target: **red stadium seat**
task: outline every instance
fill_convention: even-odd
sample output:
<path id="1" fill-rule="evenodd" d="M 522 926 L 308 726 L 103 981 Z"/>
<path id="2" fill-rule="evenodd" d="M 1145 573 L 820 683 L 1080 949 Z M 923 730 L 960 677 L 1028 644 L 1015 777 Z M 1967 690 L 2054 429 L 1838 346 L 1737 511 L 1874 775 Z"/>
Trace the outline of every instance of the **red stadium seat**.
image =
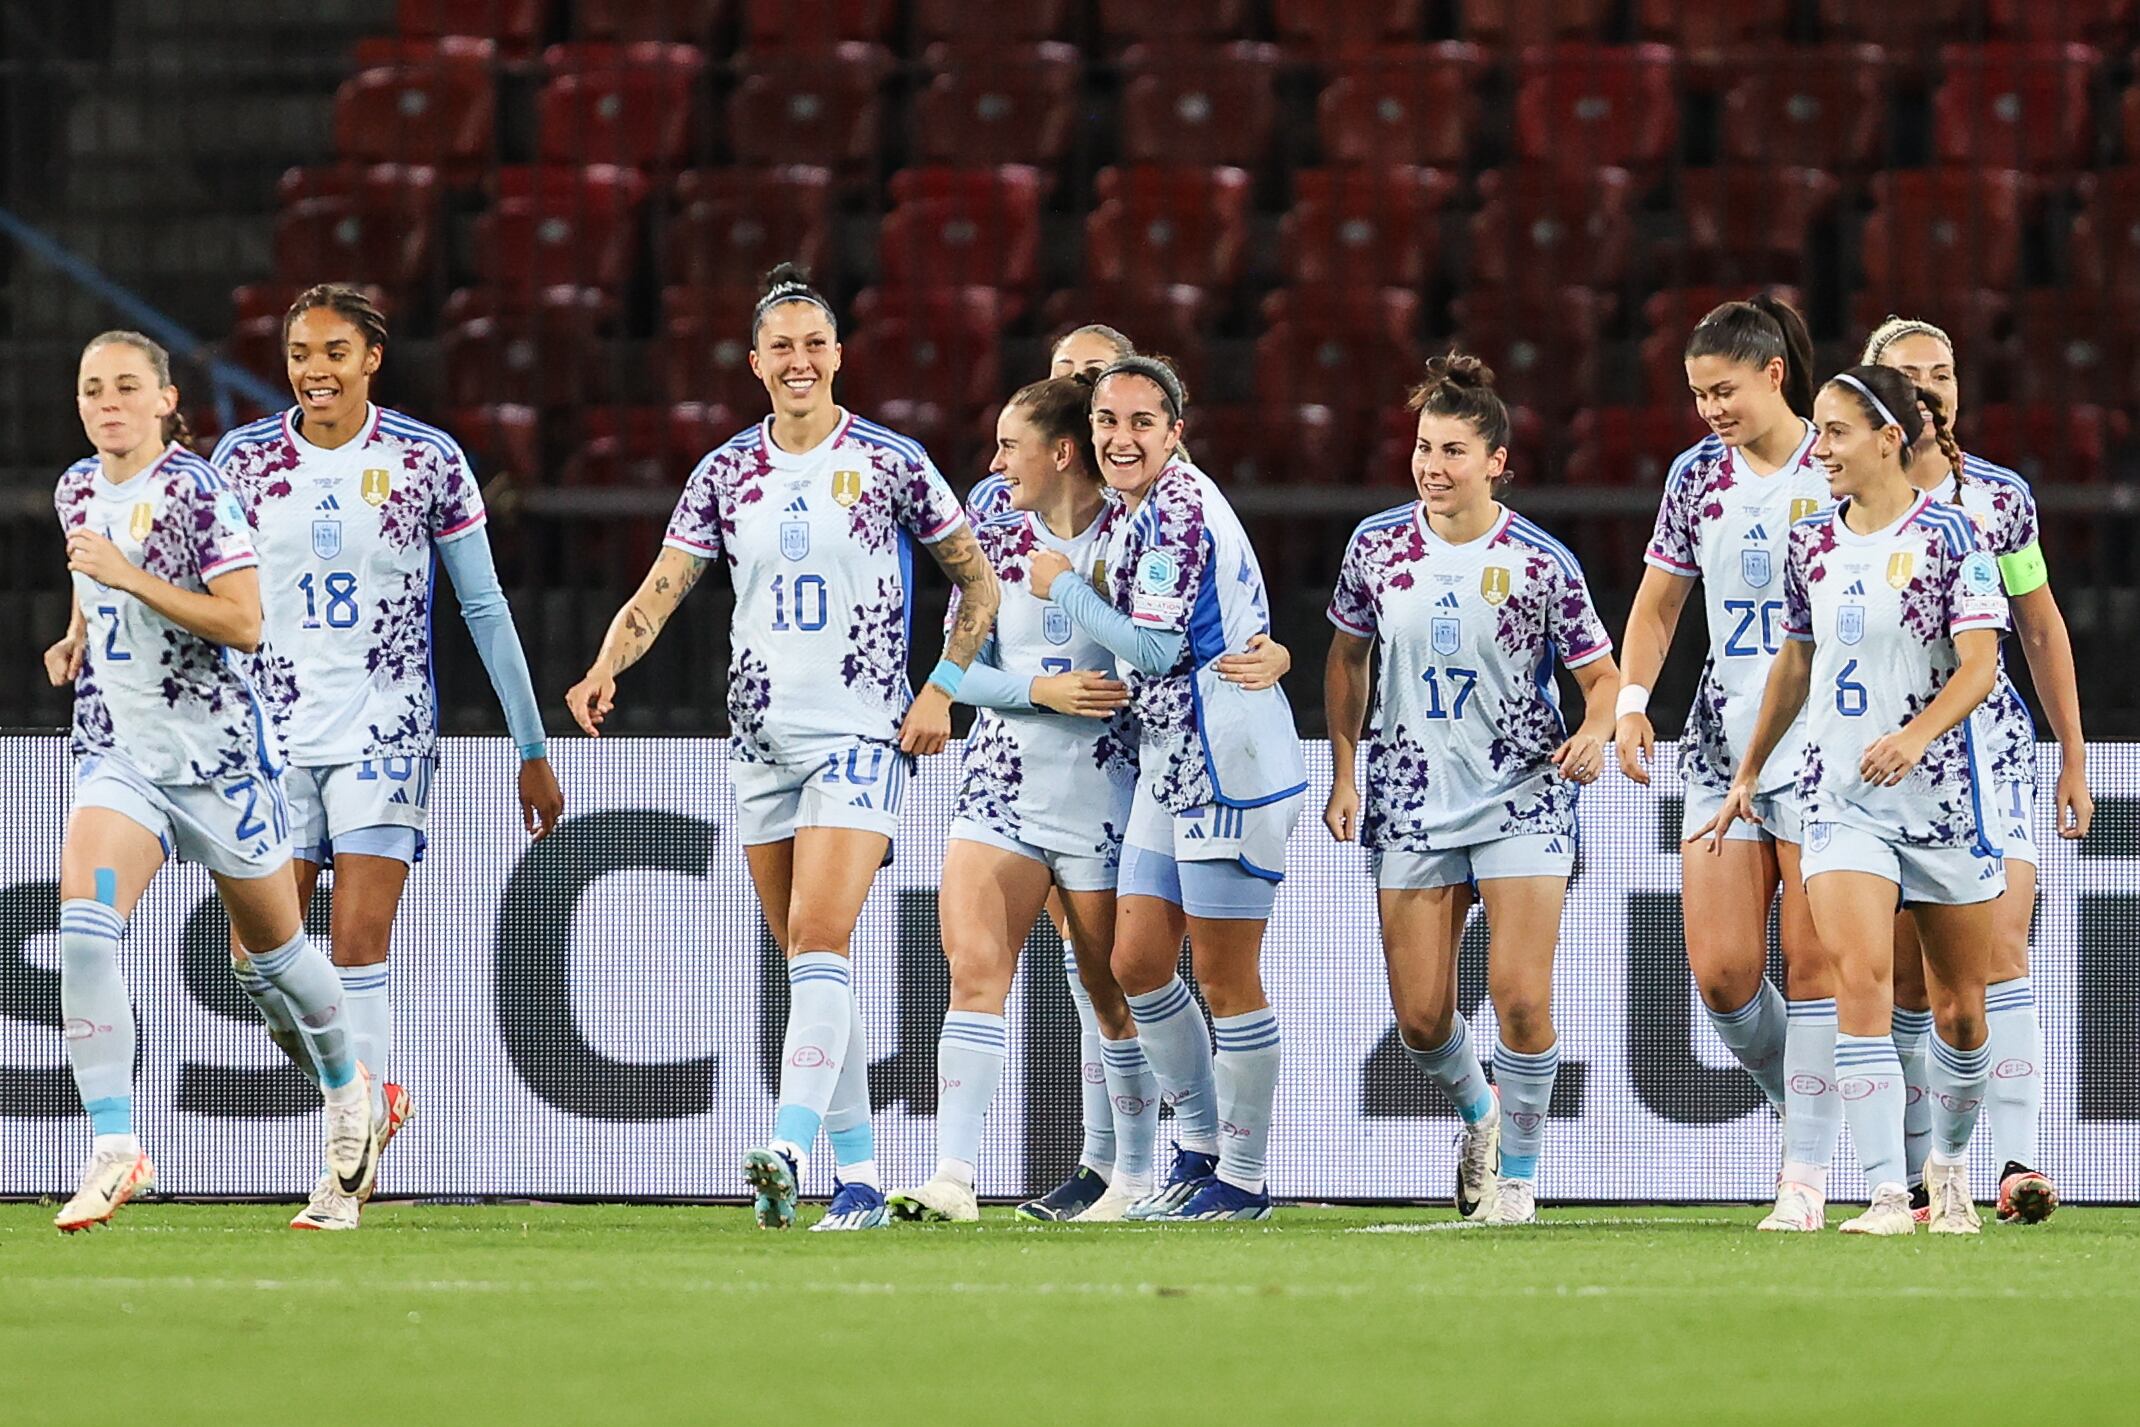
<path id="1" fill-rule="evenodd" d="M 1611 310 L 1611 301 L 1588 287 L 1570 286 L 1554 292 L 1470 290 L 1450 304 L 1457 328 L 1456 347 L 1482 357 L 1495 372 L 1497 385 L 1508 402 L 1557 416 L 1593 402 L 1598 390 L 1597 354 L 1600 333 Z"/>
<path id="2" fill-rule="evenodd" d="M 2101 407 L 2058 400 L 2044 403 L 1991 405 L 1963 415 L 1970 436 L 1963 448 L 2018 471 L 2036 486 L 2087 483 L 2103 479 L 2106 450 L 2129 434 L 2129 423 L 2122 412 L 2107 411 Z"/>
<path id="3" fill-rule="evenodd" d="M 882 108 L 880 88 L 891 67 L 890 55 L 879 45 L 848 41 L 823 52 L 800 54 L 781 51 L 751 54 L 744 77 L 727 102 L 727 131 L 738 162 L 765 167 L 801 163 L 837 168 L 862 165 L 878 157 Z"/>
<path id="4" fill-rule="evenodd" d="M 377 67 L 359 71 L 342 84 L 335 97 L 335 145 L 342 157 L 361 162 L 393 162 L 435 164 L 453 178 L 471 177 L 494 150 L 495 87 L 489 66 L 474 61 L 440 61 L 421 64 Z"/>
<path id="5" fill-rule="evenodd" d="M 1991 29 L 1999 35 L 2015 39 L 2051 41 L 2113 42 L 2129 38 L 2134 24 L 2136 7 L 2133 0 L 1988 0 Z"/>
<path id="6" fill-rule="evenodd" d="M 1177 0 L 1157 5 L 1148 0 L 1098 0 L 1100 27 L 1110 42 L 1196 40 L 1226 40 L 1240 34 L 1247 26 L 1248 0 Z"/>
<path id="7" fill-rule="evenodd" d="M 480 35 L 450 35 L 416 38 L 396 34 L 367 36 L 356 41 L 352 48 L 352 69 L 357 70 L 387 67 L 420 67 L 428 65 L 478 64 L 487 68 L 495 65 L 499 57 L 497 41 Z"/>
<path id="8" fill-rule="evenodd" d="M 678 490 L 705 454 L 737 432 L 742 423 L 727 408 L 699 403 L 683 403 L 665 407 L 599 406 L 585 411 L 581 418 L 582 444 L 566 459 L 559 483 L 568 486 L 634 487 Z"/>
<path id="9" fill-rule="evenodd" d="M 750 326 L 756 299 L 755 288 L 701 289 L 672 287 L 663 291 L 662 340 L 650 345 L 647 389 L 661 392 L 670 403 L 701 402 L 727 407 L 751 419 L 766 409 L 769 400 L 762 382 L 749 368 Z"/>
<path id="10" fill-rule="evenodd" d="M 1682 217 L 1671 245 L 1671 271 L 1678 277 L 1708 282 L 1766 282 L 1801 279 L 1807 269 L 1811 228 L 1833 211 L 1841 186 L 1831 174 L 1809 168 L 1734 167 L 1682 170 L 1677 177 L 1677 209 Z"/>
<path id="11" fill-rule="evenodd" d="M 1017 164 L 993 169 L 914 169 L 895 175 L 891 187 L 895 205 L 879 224 L 880 267 L 885 283 L 897 287 L 942 287 L 976 283 L 1015 289 L 1031 285 L 1037 269 L 1040 234 L 1041 176 L 1037 170 Z"/>
<path id="12" fill-rule="evenodd" d="M 928 40 L 1038 41 L 1053 39 L 1063 34 L 1072 7 L 1069 0 L 1022 0 L 1014 5 L 995 0 L 917 0 L 913 7 L 916 33 Z"/>
<path id="13" fill-rule="evenodd" d="M 1123 154 L 1128 162 L 1256 165 L 1268 154 L 1277 114 L 1275 79 L 1279 55 L 1275 45 L 1239 42 L 1208 50 L 1177 46 L 1136 46 L 1124 56 L 1125 89 L 1122 122 Z"/>
<path id="14" fill-rule="evenodd" d="M 1095 323 L 1111 326 L 1129 337 L 1140 350 L 1163 354 L 1176 363 L 1194 405 L 1204 387 L 1208 343 L 1204 330 L 1213 303 L 1205 289 L 1187 284 L 1127 284 L 1094 284 L 1053 294 L 1044 305 L 1044 329 L 1049 337 L 1051 358 L 1054 343 L 1073 328 Z"/>
<path id="15" fill-rule="evenodd" d="M 1362 47 L 1401 45 L 1417 37 L 1420 22 L 1421 0 L 1272 0 L 1273 25 L 1278 37 L 1289 45 L 1330 53 Z"/>
<path id="16" fill-rule="evenodd" d="M 932 164 L 1058 163 L 1070 149 L 1082 62 L 1074 45 L 1052 43 L 1012 44 L 986 49 L 970 44 L 932 46 L 924 64 L 934 75 L 915 99 L 915 136 L 918 157 Z"/>
<path id="17" fill-rule="evenodd" d="M 1250 187 L 1247 173 L 1237 168 L 1186 168 L 1154 165 L 1101 171 L 1096 182 L 1100 203 L 1086 221 L 1086 256 L 1088 279 L 1095 284 L 1142 286 L 1181 283 L 1207 288 L 1230 286 L 1238 276 L 1246 240 Z"/>
<path id="18" fill-rule="evenodd" d="M 1461 28 L 1463 37 L 1495 48 L 1508 48 L 1540 44 L 1559 40 L 1597 37 L 1614 6 L 1614 0 L 1463 0 Z"/>
<path id="19" fill-rule="evenodd" d="M 1452 43 L 1404 47 L 1350 58 L 1329 67 L 1330 82 L 1318 99 L 1318 121 L 1325 161 L 1344 164 L 1462 165 L 1468 160 L 1481 115 L 1480 85 L 1487 65 L 1484 53 L 1476 44 Z"/>
<path id="20" fill-rule="evenodd" d="M 1799 0 L 1735 0 L 1728 4 L 1711 3 L 1707 0 L 1638 0 L 1637 25 L 1642 38 L 1667 43 L 1692 54 L 1706 56 L 1747 46 L 1772 46 L 1788 43 Z"/>
<path id="21" fill-rule="evenodd" d="M 896 0 L 744 0 L 743 41 L 749 49 L 822 50 L 848 41 L 887 42 L 895 35 Z"/>
<path id="22" fill-rule="evenodd" d="M 2130 317 L 2105 309 L 2096 296 L 2085 290 L 2049 289 L 2020 293 L 2012 312 L 2014 358 L 2007 381 L 2000 384 L 2000 393 L 2045 403 L 2066 402 L 2115 406 L 2131 404 L 2140 349 L 2140 329 Z"/>
<path id="23" fill-rule="evenodd" d="M 1940 157 L 1945 163 L 2042 171 L 2086 164 L 2093 146 L 2092 91 L 2099 54 L 2080 44 L 2036 44 L 1950 45 L 1941 50 L 1946 76 L 1934 99 L 1934 125 Z"/>
<path id="24" fill-rule="evenodd" d="M 603 163 L 643 167 L 673 167 L 685 161 L 691 146 L 695 93 L 705 68 L 705 54 L 693 46 L 643 42 L 634 44 L 554 46 L 544 56 L 554 74 L 538 95 L 539 158 L 546 163 Z"/>
<path id="25" fill-rule="evenodd" d="M 502 54 L 521 59 L 534 53 L 546 24 L 550 0 L 397 0 L 395 26 L 402 37 L 421 40 L 450 36 L 475 36 L 495 40 Z"/>
<path id="26" fill-rule="evenodd" d="M 826 169 L 799 165 L 763 170 L 728 168 L 694 171 L 681 175 L 675 188 L 680 212 L 667 223 L 663 243 L 665 280 L 683 285 L 749 288 L 778 262 L 795 261 L 821 282 L 831 277 L 833 249 L 832 177 Z"/>
<path id="27" fill-rule="evenodd" d="M 2121 167 L 2086 176 L 2081 180 L 2082 210 L 2072 225 L 2070 240 L 2073 270 L 2083 283 L 2127 313 L 2140 314 L 2140 167 Z"/>
<path id="28" fill-rule="evenodd" d="M 1301 285 L 1418 286 L 1435 274 L 1440 245 L 1439 213 L 1460 185 L 1453 175 L 1437 169 L 1385 168 L 1377 169 L 1304 169 L 1293 171 L 1294 199 L 1280 225 L 1287 281 Z"/>
<path id="29" fill-rule="evenodd" d="M 1516 149 L 1525 160 L 1582 169 L 1603 164 L 1642 169 L 1661 165 L 1675 153 L 1678 137 L 1678 97 L 1674 75 L 1676 58 L 1671 48 L 1662 45 L 1604 46 L 1567 44 L 1527 51 L 1517 72 Z"/>
<path id="30" fill-rule="evenodd" d="M 634 170 L 599 164 L 578 168 L 566 166 L 508 167 L 497 170 L 497 201 L 474 221 L 472 237 L 479 271 L 492 286 L 526 292 L 562 285 L 594 287 L 614 292 L 629 278 L 637 251 L 639 209 L 648 189 L 647 179 Z"/>
<path id="31" fill-rule="evenodd" d="M 671 41 L 706 45 L 719 29 L 730 6 L 729 0 L 576 0 L 572 7 L 577 33 L 584 38 L 618 41 Z"/>
<path id="32" fill-rule="evenodd" d="M 2009 170 L 1925 170 L 1882 173 L 1872 183 L 1875 205 L 1860 234 L 1860 248 L 1868 286 L 1885 301 L 1907 307 L 1936 307 L 1958 291 L 1983 287 L 2003 289 L 2014 284 L 2020 257 L 2022 209 L 2029 182 L 2024 174 Z"/>
<path id="33" fill-rule="evenodd" d="M 323 191 L 330 180 L 319 170 L 307 171 L 300 187 L 314 190 L 285 204 L 277 220 L 274 237 L 277 275 L 294 285 L 328 280 L 372 283 L 404 300 L 433 270 L 439 210 L 436 170 L 427 166 L 381 164 L 339 173 L 346 186 L 341 192 Z M 287 175 L 283 187 L 288 193 L 292 186 Z"/>
<path id="34" fill-rule="evenodd" d="M 1002 399 L 999 326 L 959 303 L 917 304 L 904 311 L 886 311 L 843 335 L 842 399 L 860 409 L 875 411 L 894 400 L 941 406 L 955 421 L 959 412 L 977 410 Z"/>
<path id="35" fill-rule="evenodd" d="M 1361 483 L 1358 443 L 1359 421 L 1343 419 L 1328 407 L 1312 404 L 1277 407 L 1256 405 L 1192 406 L 1185 435 L 1194 463 L 1225 490 L 1267 485 L 1352 485 Z"/>
<path id="36" fill-rule="evenodd" d="M 1258 306 L 1265 323 L 1285 323 L 1295 325 L 1339 323 L 1386 332 L 1401 341 L 1412 342 L 1419 328 L 1423 300 L 1417 291 L 1401 287 L 1349 287 L 1307 286 L 1273 289 Z"/>
<path id="37" fill-rule="evenodd" d="M 500 299 L 491 313 L 459 322 L 442 333 L 441 355 L 447 376 L 446 398 L 453 405 L 468 406 L 510 403 L 561 411 L 605 398 L 613 386 L 601 331 L 608 305 L 601 293 L 590 289 L 554 288 L 534 294 L 531 306 L 517 307 L 512 297 Z"/>
<path id="38" fill-rule="evenodd" d="M 1634 232 L 1631 208 L 1632 180 L 1624 169 L 1602 168 L 1576 179 L 1547 167 L 1524 167 L 1492 171 L 1480 176 L 1479 189 L 1483 202 L 1471 225 L 1471 281 L 1496 286 L 1520 285 L 1545 291 L 1573 282 L 1611 287 L 1623 277 Z"/>
<path id="39" fill-rule="evenodd" d="M 1669 289 L 1652 294 L 1643 302 L 1639 351 L 1644 393 L 1649 401 L 1660 406 L 1691 403 L 1684 362 L 1685 346 L 1692 330 L 1710 311 L 1727 302 L 1747 300 L 1762 288 L 1742 283 Z M 1795 287 L 1779 286 L 1765 289 L 1803 311 L 1804 299 Z"/>
<path id="40" fill-rule="evenodd" d="M 1820 31 L 1825 38 L 1862 40 L 1912 54 L 1922 54 L 1946 43 L 1983 38 L 1984 0 L 1916 0 L 1907 4 L 1868 4 L 1861 0 L 1819 0 Z"/>
<path id="41" fill-rule="evenodd" d="M 539 413 L 535 407 L 511 403 L 452 408 L 443 415 L 442 424 L 472 460 L 479 482 L 499 475 L 507 476 L 522 484 L 538 482 L 544 474 Z"/>
<path id="42" fill-rule="evenodd" d="M 1574 446 L 1564 468 L 1564 479 L 1573 485 L 1620 485 L 1645 490 L 1661 490 L 1674 458 L 1708 433 L 1690 401 L 1651 407 L 1592 407 L 1576 414 L 1572 429 Z"/>
<path id="43" fill-rule="evenodd" d="M 1376 325 L 1304 315 L 1299 320 L 1270 324 L 1255 345 L 1255 385 L 1257 401 L 1277 406 L 1322 405 L 1343 417 L 1401 403 L 1407 384 L 1415 380 L 1424 360 L 1417 342 Z"/>
<path id="44" fill-rule="evenodd" d="M 1888 107 L 1886 54 L 1874 46 L 1858 45 L 1784 49 L 1739 72 L 1723 96 L 1721 139 L 1722 156 L 1733 163 L 1801 165 L 1827 169 L 1864 169 L 1877 164 Z"/>

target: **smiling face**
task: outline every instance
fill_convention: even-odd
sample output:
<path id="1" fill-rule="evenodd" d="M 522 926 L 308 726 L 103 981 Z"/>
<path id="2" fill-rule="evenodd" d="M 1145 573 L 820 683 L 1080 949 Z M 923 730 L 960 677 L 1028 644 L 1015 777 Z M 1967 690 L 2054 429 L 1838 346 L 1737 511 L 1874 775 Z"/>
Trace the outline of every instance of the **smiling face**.
<path id="1" fill-rule="evenodd" d="M 1474 425 L 1464 418 L 1422 411 L 1419 416 L 1410 469 L 1420 497 L 1430 515 L 1449 518 L 1473 511 L 1493 499 L 1494 484 L 1506 466 L 1507 449 L 1489 446 Z"/>
<path id="2" fill-rule="evenodd" d="M 360 415 L 369 399 L 369 385 L 383 358 L 383 348 L 368 344 L 360 328 L 329 306 L 308 307 L 289 323 L 286 339 L 287 374 L 301 412 L 306 420 L 336 428 Z"/>
<path id="3" fill-rule="evenodd" d="M 1053 353 L 1050 377 L 1061 377 L 1080 372 L 1095 375 L 1123 354 L 1111 341 L 1094 332 L 1080 331 L 1071 334 L 1060 343 Z"/>
<path id="4" fill-rule="evenodd" d="M 1853 392 L 1831 383 L 1817 392 L 1814 410 L 1816 436 L 1811 455 L 1826 469 L 1832 493 L 1839 498 L 1859 498 L 1887 479 L 1904 480 L 1898 457 L 1903 438 L 1899 427 L 1875 427 L 1863 401 Z"/>
<path id="5" fill-rule="evenodd" d="M 1780 357 L 1759 368 L 1721 356 L 1703 355 L 1685 361 L 1687 381 L 1696 403 L 1698 414 L 1726 446 L 1737 447 L 1757 443 L 1781 420 L 1791 416 L 1782 392 L 1785 365 Z"/>
<path id="6" fill-rule="evenodd" d="M 833 378 L 841 365 L 841 349 L 829 314 L 818 302 L 785 301 L 768 310 L 760 322 L 750 360 L 751 369 L 765 385 L 777 414 L 792 419 L 805 419 L 830 407 L 833 401 Z"/>
<path id="7" fill-rule="evenodd" d="M 1094 446 L 1106 484 L 1128 497 L 1140 497 L 1158 477 L 1179 445 L 1184 423 L 1170 416 L 1163 390 L 1151 378 L 1132 373 L 1122 373 L 1103 380 L 1094 392 L 1091 414 Z"/>
<path id="8" fill-rule="evenodd" d="M 1900 371 L 1915 384 L 1940 398 L 1949 431 L 1954 428 L 1958 414 L 1959 388 L 1953 352 L 1943 341 L 1926 334 L 1913 334 L 1890 343 L 1881 353 L 1880 364 Z M 1936 447 L 1937 437 L 1928 420 L 1918 443 L 1920 447 Z"/>
<path id="9" fill-rule="evenodd" d="M 148 354 L 130 342 L 110 340 L 83 353 L 78 373 L 78 410 L 86 434 L 95 450 L 106 456 L 122 458 L 163 444 L 163 419 L 177 408 L 178 389 L 161 381 Z"/>
<path id="10" fill-rule="evenodd" d="M 1047 441 L 1017 405 L 1006 405 L 998 418 L 996 449 L 989 470 L 1004 478 L 1013 509 L 1028 511 L 1044 509 L 1059 492 L 1066 468 L 1059 449 L 1069 443 Z"/>

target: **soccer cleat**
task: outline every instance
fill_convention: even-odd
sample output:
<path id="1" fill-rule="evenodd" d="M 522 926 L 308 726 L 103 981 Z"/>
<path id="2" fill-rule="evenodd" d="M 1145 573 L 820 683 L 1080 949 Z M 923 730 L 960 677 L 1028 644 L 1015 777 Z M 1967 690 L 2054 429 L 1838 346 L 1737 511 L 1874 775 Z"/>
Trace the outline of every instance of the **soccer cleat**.
<path id="1" fill-rule="evenodd" d="M 1039 1198 L 1020 1204 L 1015 1211 L 1018 1217 L 1041 1222 L 1064 1222 L 1074 1219 L 1101 1199 L 1108 1191 L 1108 1181 L 1094 1170 L 1081 1164 L 1067 1180 Z"/>
<path id="2" fill-rule="evenodd" d="M 1477 1223 L 1491 1227 L 1503 1227 L 1538 1223 L 1534 1185 L 1532 1181 L 1502 1177 L 1497 1180 L 1494 1205 Z"/>
<path id="3" fill-rule="evenodd" d="M 119 1151 L 92 1156 L 84 1171 L 80 1187 L 54 1218 L 54 1224 L 62 1233 L 78 1232 L 109 1221 L 118 1209 L 134 1198 L 154 1190 L 155 1168 L 147 1156 L 139 1151 Z"/>
<path id="4" fill-rule="evenodd" d="M 1167 1179 L 1149 1194 L 1131 1203 L 1124 1211 L 1124 1219 L 1137 1221 L 1164 1218 L 1184 1204 L 1216 1174 L 1217 1157 L 1213 1154 L 1185 1149 L 1177 1143 L 1174 1148 L 1174 1159 Z"/>
<path id="5" fill-rule="evenodd" d="M 845 1183 L 835 1179 L 834 1193 L 824 1217 L 811 1226 L 812 1231 L 856 1231 L 882 1228 L 890 1222 L 886 1198 L 875 1186 Z"/>
<path id="6" fill-rule="evenodd" d="M 383 1087 L 386 1115 L 385 1142 L 390 1143 L 397 1133 L 415 1118 L 412 1099 L 405 1087 L 393 1082 L 387 1082 Z"/>
<path id="7" fill-rule="evenodd" d="M 885 1202 L 893 1221 L 918 1223 L 976 1223 L 980 1218 L 973 1185 L 939 1174 L 915 1189 L 898 1191 L 887 1197 Z"/>
<path id="8" fill-rule="evenodd" d="M 351 1084 L 328 1094 L 325 1105 L 326 1164 L 345 1194 L 368 1195 L 376 1169 L 378 1148 L 384 1143 L 384 1121 L 375 1121 L 370 1113 L 369 1072 L 360 1062 Z"/>
<path id="9" fill-rule="evenodd" d="M 1501 1120 L 1496 1090 L 1493 1109 L 1478 1123 L 1464 1126 L 1457 1137 L 1458 1157 L 1457 1180 L 1454 1204 L 1461 1218 L 1476 1221 L 1491 1211 L 1496 1196 L 1499 1161 Z"/>
<path id="10" fill-rule="evenodd" d="M 1251 1222 L 1269 1220 L 1274 1205 L 1267 1191 L 1249 1191 L 1212 1176 L 1202 1181 L 1200 1187 L 1178 1208 L 1168 1213 L 1151 1216 L 1151 1221 L 1172 1223 L 1191 1222 Z"/>
<path id="11" fill-rule="evenodd" d="M 798 1197 L 798 1170 L 796 1162 L 784 1152 L 768 1148 L 749 1150 L 744 1157 L 742 1168 L 743 1176 L 754 1192 L 754 1216 L 759 1229 L 787 1229 L 793 1225 Z"/>
<path id="12" fill-rule="evenodd" d="M 1914 1236 L 1916 1222 L 1910 1210 L 1908 1189 L 1902 1184 L 1890 1182 L 1876 1186 L 1866 1212 L 1840 1225 L 1840 1233 L 1879 1236 Z"/>
<path id="13" fill-rule="evenodd" d="M 1120 1178 L 1110 1183 L 1104 1195 L 1073 1217 L 1073 1223 L 1110 1223 L 1124 1220 L 1130 1206 L 1151 1193 L 1152 1187 L 1149 1182 L 1135 1183 Z"/>
<path id="14" fill-rule="evenodd" d="M 318 1179 L 305 1207 L 289 1223 L 294 1230 L 343 1231 L 358 1229 L 361 1201 L 357 1196 L 343 1192 L 332 1174 L 323 1172 Z"/>
<path id="15" fill-rule="evenodd" d="M 1921 1177 L 1910 1189 L 1910 1206 L 1915 1223 L 1924 1224 L 1929 1223 L 1931 1212 L 1931 1204 L 1930 1193 Z"/>
<path id="16" fill-rule="evenodd" d="M 1999 1222 L 2029 1224 L 2042 1222 L 2054 1212 L 2059 1202 L 2056 1187 L 2048 1177 L 2015 1161 L 2008 1161 L 2002 1174 L 1999 1189 L 1997 1216 Z"/>
<path id="17" fill-rule="evenodd" d="M 1935 1234 L 1980 1234 L 1981 1221 L 1969 1190 L 1966 1164 L 1943 1165 L 1932 1159 L 1927 1162 L 1925 1183 L 1930 1196 L 1929 1230 Z"/>
<path id="18" fill-rule="evenodd" d="M 1775 1208 L 1756 1226 L 1760 1231 L 1783 1232 L 1817 1232 L 1825 1228 L 1825 1197 L 1822 1192 L 1806 1184 L 1786 1181 L 1780 1186 Z"/>

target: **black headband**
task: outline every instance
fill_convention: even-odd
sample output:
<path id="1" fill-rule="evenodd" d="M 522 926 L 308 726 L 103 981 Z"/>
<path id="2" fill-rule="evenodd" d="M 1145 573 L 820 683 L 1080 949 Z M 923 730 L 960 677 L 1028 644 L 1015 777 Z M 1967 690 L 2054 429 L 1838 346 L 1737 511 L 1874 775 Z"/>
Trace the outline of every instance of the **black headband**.
<path id="1" fill-rule="evenodd" d="M 1103 368 L 1094 381 L 1094 388 L 1114 375 L 1136 375 L 1148 379 L 1160 388 L 1172 419 L 1177 422 L 1181 421 L 1186 399 L 1179 378 L 1166 364 L 1148 356 L 1128 353 Z"/>

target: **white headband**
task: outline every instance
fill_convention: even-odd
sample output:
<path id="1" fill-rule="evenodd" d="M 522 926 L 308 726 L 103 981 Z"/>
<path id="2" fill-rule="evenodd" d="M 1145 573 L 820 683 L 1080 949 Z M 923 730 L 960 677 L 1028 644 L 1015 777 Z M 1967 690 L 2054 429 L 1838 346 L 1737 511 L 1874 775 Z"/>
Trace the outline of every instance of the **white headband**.
<path id="1" fill-rule="evenodd" d="M 1901 424 L 1875 393 L 1862 381 L 1847 373 L 1840 373 L 1833 380 L 1845 383 L 1864 395 L 1887 426 L 1894 426 L 1902 430 Z"/>

